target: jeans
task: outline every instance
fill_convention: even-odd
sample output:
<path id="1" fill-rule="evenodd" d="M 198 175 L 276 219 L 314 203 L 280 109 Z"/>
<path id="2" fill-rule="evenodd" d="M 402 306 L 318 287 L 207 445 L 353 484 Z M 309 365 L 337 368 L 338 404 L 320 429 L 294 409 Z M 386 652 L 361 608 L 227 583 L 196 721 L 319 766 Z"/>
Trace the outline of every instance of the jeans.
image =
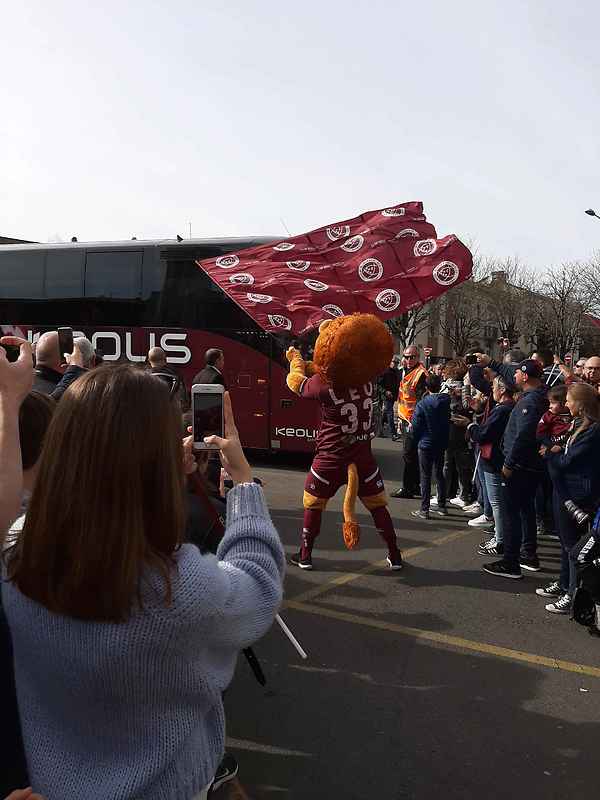
<path id="1" fill-rule="evenodd" d="M 495 536 L 498 543 L 503 544 L 506 529 L 510 523 L 508 516 L 508 512 L 502 487 L 503 479 L 501 473 L 497 472 L 484 472 L 485 483 L 494 521 L 495 529 Z"/>
<path id="2" fill-rule="evenodd" d="M 535 557 L 537 553 L 537 536 L 535 506 L 535 498 L 540 476 L 537 472 L 516 469 L 508 480 L 503 478 L 501 488 L 503 501 L 506 505 L 508 526 L 504 532 L 504 561 L 508 567 L 518 569 L 522 547 L 525 558 Z"/>
<path id="3" fill-rule="evenodd" d="M 419 448 L 418 452 L 419 458 L 421 490 L 421 511 L 428 512 L 430 508 L 430 501 L 432 472 L 435 471 L 437 487 L 437 492 L 438 508 L 444 508 L 446 505 L 446 488 L 443 469 L 444 463 L 444 452 L 427 449 L 423 448 Z"/>
<path id="4" fill-rule="evenodd" d="M 585 531 L 584 527 L 578 526 L 564 507 L 562 500 L 556 492 L 553 497 L 554 517 L 557 525 L 561 546 L 561 564 L 559 581 L 562 590 L 573 596 L 576 586 L 577 577 L 575 563 L 569 556 L 571 551 Z"/>
<path id="5" fill-rule="evenodd" d="M 485 476 L 485 471 L 481 463 L 481 459 L 480 456 L 477 465 L 477 475 L 481 489 L 481 504 L 483 507 L 483 512 L 486 518 L 491 519 L 493 515 L 493 512 L 488 492 Z"/>

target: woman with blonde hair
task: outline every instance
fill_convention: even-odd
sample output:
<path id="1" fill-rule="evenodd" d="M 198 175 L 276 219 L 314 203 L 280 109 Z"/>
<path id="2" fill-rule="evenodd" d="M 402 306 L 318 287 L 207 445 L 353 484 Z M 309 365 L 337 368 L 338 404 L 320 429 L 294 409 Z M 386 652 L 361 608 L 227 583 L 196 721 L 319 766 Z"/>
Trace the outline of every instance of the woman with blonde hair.
<path id="1" fill-rule="evenodd" d="M 569 553 L 584 532 L 570 514 L 565 504 L 570 501 L 580 508 L 595 508 L 600 501 L 600 398 L 592 386 L 582 383 L 569 385 L 566 403 L 573 418 L 570 435 L 564 449 L 557 453 L 541 448 L 546 459 L 553 486 L 553 507 L 561 544 L 561 567 L 559 579 L 548 586 L 537 590 L 536 594 L 555 600 L 545 606 L 548 612 L 558 614 L 569 613 L 573 594 L 576 587 L 576 566 L 569 557 Z"/>
<path id="2" fill-rule="evenodd" d="M 50 423 L 25 524 L 16 544 L 5 553 L 2 597 L 13 640 L 16 686 L 31 784 L 49 800 L 78 797 L 118 800 L 204 799 L 224 751 L 225 722 L 221 694 L 231 680 L 238 651 L 260 638 L 270 627 L 282 598 L 283 549 L 268 514 L 261 488 L 255 484 L 240 445 L 227 394 L 225 400 L 225 438 L 206 439 L 219 448 L 224 465 L 236 485 L 228 496 L 228 527 L 215 556 L 202 554 L 194 545 L 184 544 L 184 473 L 194 471 L 191 436 L 181 444 L 179 410 L 164 382 L 128 364 L 89 371 L 67 389 Z"/>

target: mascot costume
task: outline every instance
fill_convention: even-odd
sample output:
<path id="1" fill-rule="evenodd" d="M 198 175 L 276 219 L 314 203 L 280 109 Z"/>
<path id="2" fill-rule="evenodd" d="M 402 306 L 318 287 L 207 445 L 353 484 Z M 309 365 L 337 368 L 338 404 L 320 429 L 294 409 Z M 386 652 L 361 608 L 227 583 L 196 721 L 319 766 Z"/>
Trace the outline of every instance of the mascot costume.
<path id="1" fill-rule="evenodd" d="M 312 362 L 305 362 L 298 350 L 292 347 L 287 352 L 290 370 L 287 380 L 288 388 L 301 397 L 317 399 L 321 405 L 322 419 L 317 439 L 315 455 L 306 481 L 304 495 L 304 523 L 300 550 L 290 561 L 303 569 L 312 569 L 312 548 L 320 531 L 322 512 L 341 486 L 347 484 L 344 506 L 343 539 L 350 550 L 358 546 L 360 532 L 355 515 L 355 503 L 357 495 L 371 514 L 377 529 L 388 547 L 387 565 L 393 570 L 401 569 L 402 561 L 389 511 L 383 481 L 371 450 L 374 391 L 373 380 L 387 368 L 392 359 L 394 350 L 392 337 L 382 321 L 370 314 L 355 314 L 325 321 L 321 324 Z"/>

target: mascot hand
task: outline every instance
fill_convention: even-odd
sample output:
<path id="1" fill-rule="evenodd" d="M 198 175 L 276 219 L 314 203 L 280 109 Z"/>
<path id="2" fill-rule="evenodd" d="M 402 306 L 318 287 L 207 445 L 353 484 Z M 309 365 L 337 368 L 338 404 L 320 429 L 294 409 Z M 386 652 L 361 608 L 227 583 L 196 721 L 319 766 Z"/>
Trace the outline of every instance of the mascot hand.
<path id="1" fill-rule="evenodd" d="M 287 360 L 291 363 L 294 359 L 294 358 L 299 357 L 301 358 L 301 352 L 297 349 L 293 347 L 289 347 L 287 351 L 286 352 L 286 356 Z"/>

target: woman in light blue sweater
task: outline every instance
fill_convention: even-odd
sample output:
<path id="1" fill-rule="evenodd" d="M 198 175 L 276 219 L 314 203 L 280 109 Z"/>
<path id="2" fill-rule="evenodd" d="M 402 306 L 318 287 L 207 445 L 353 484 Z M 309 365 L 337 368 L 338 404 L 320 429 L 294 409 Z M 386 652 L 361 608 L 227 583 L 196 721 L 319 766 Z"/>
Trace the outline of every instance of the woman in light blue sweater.
<path id="1" fill-rule="evenodd" d="M 128 365 L 96 369 L 75 382 L 64 395 L 48 431 L 35 488 L 21 537 L 5 556 L 2 597 L 13 639 L 17 691 L 26 753 L 32 786 L 49 800 L 188 800 L 204 796 L 224 751 L 225 723 L 221 694 L 231 680 L 239 650 L 259 639 L 270 627 L 281 601 L 284 554 L 261 493 L 244 458 L 226 396 L 226 439 L 215 440 L 236 486 L 228 495 L 228 526 L 216 556 L 202 555 L 194 545 L 181 544 L 184 527 L 183 474 L 193 468 L 190 440 L 182 449 L 176 404 L 170 401 L 168 388 L 149 374 Z"/>

